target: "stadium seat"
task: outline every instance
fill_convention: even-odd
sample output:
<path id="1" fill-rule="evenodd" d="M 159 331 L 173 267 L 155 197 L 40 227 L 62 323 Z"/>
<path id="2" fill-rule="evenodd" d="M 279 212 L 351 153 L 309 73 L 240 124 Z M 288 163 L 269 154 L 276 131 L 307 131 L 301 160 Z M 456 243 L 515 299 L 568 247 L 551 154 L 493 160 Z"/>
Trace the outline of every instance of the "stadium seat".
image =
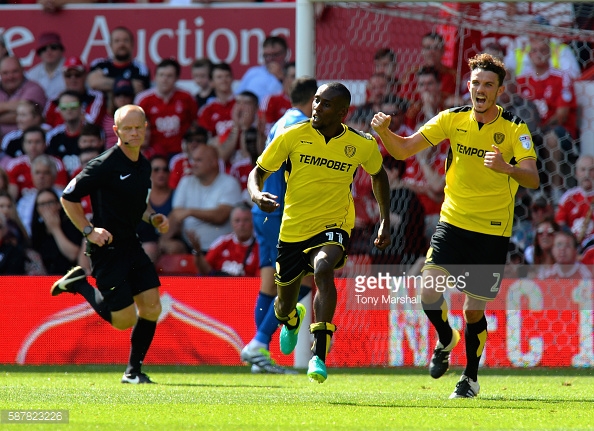
<path id="1" fill-rule="evenodd" d="M 198 271 L 195 265 L 193 255 L 191 254 L 165 254 L 160 257 L 155 264 L 157 271 L 159 275 L 190 275 L 194 276 L 198 274 Z"/>

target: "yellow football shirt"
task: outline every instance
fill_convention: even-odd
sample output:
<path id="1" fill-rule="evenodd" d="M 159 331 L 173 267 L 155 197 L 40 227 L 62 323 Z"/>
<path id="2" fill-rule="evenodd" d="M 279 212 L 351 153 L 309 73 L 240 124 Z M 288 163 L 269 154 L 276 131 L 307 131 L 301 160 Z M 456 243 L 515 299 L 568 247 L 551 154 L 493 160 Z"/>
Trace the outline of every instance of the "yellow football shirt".
<path id="1" fill-rule="evenodd" d="M 274 139 L 257 160 L 258 166 L 267 172 L 273 172 L 279 169 L 286 160 L 288 175 L 284 210 L 280 232 L 280 239 L 285 242 L 296 242 L 306 240 L 327 229 L 340 228 L 349 233 L 354 226 L 355 214 L 351 186 L 356 169 L 360 165 L 370 174 L 377 174 L 382 166 L 382 159 L 376 140 L 370 135 L 356 131 L 343 124 L 343 132 L 326 143 L 325 137 L 307 121 L 288 128 Z"/>
<path id="2" fill-rule="evenodd" d="M 517 163 L 528 158 L 536 159 L 536 154 L 529 130 L 525 123 L 518 117 L 498 106 L 498 114 L 495 120 L 486 124 L 479 124 L 474 117 L 471 106 L 466 106 L 443 111 L 418 130 L 432 146 L 446 139 L 450 140 L 450 148 L 446 165 L 446 175 L 445 198 L 441 209 L 440 220 L 464 229 L 481 233 L 510 237 L 512 232 L 515 195 L 519 186 L 517 182 L 507 175 L 498 173 L 484 166 L 484 156 L 487 151 L 493 151 L 492 145 L 497 145 L 505 161 L 509 163 L 513 160 Z"/>

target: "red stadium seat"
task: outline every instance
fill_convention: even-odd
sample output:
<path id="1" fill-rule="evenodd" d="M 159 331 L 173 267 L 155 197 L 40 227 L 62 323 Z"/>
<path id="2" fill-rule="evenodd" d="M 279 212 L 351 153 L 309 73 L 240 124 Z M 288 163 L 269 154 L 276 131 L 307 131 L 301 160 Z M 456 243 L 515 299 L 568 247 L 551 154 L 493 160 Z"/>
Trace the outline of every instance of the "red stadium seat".
<path id="1" fill-rule="evenodd" d="M 197 275 L 198 271 L 194 262 L 194 258 L 192 254 L 167 254 L 160 257 L 155 264 L 155 266 L 159 275 Z"/>

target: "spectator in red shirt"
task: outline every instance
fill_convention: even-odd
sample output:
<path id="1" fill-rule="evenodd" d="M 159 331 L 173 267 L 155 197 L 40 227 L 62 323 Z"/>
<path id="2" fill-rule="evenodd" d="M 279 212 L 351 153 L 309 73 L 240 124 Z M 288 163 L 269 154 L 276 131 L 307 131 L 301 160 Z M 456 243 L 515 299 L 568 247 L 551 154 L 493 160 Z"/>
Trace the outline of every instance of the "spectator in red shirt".
<path id="1" fill-rule="evenodd" d="M 413 101 L 410 105 L 406 113 L 406 124 L 412 129 L 416 131 L 430 119 L 444 109 L 441 88 L 442 90 L 441 76 L 437 69 L 433 67 L 423 67 L 416 73 L 414 84 L 416 85 L 415 92 L 412 99 Z"/>
<path id="2" fill-rule="evenodd" d="M 197 106 L 193 96 L 184 90 L 179 89 L 176 85 L 181 72 L 181 67 L 177 60 L 169 58 L 161 61 L 156 67 L 155 76 L 155 86 L 138 94 L 135 99 L 135 104 L 143 108 L 146 114 L 151 130 L 151 144 L 156 154 L 160 154 L 169 158 L 181 151 L 181 143 L 183 136 L 197 116 Z"/>
<path id="3" fill-rule="evenodd" d="M 421 61 L 417 63 L 405 73 L 401 85 L 401 90 L 399 94 L 407 100 L 414 100 L 416 76 L 418 71 L 426 67 L 433 67 L 438 71 L 441 84 L 442 101 L 448 97 L 456 93 L 456 70 L 443 64 L 442 61 L 445 51 L 445 43 L 442 35 L 434 32 L 423 35 L 421 43 Z"/>
<path id="4" fill-rule="evenodd" d="M 7 172 L 9 177 L 9 192 L 16 202 L 23 196 L 31 192 L 37 192 L 31 173 L 32 163 L 37 157 L 43 154 L 46 147 L 46 138 L 44 130 L 38 126 L 32 126 L 23 131 L 23 148 L 24 154 L 14 159 L 8 166 Z M 56 174 L 54 177 L 55 185 L 62 189 L 68 184 L 68 176 L 61 160 L 52 156 L 48 156 L 54 164 Z"/>
<path id="5" fill-rule="evenodd" d="M 281 93 L 269 96 L 265 100 L 261 102 L 262 110 L 264 113 L 266 124 L 266 136 L 273 124 L 282 117 L 287 110 L 291 108 L 290 92 L 295 78 L 296 71 L 295 62 L 289 62 L 284 65 L 283 70 L 284 74 L 283 85 L 283 92 Z"/>
<path id="6" fill-rule="evenodd" d="M 169 163 L 170 174 L 169 179 L 169 187 L 174 190 L 183 176 L 191 174 L 190 154 L 200 145 L 208 143 L 208 131 L 202 127 L 193 124 L 186 132 L 182 141 L 182 152 L 172 157 Z"/>
<path id="7" fill-rule="evenodd" d="M 188 231 L 188 236 L 192 244 L 196 266 L 202 275 L 239 276 L 246 276 L 255 277 L 259 276 L 259 268 L 258 245 L 254 235 L 251 208 L 243 202 L 232 210 L 230 217 L 233 232 L 219 237 L 213 242 L 206 256 L 202 255 L 200 240 L 194 233 Z"/>
<path id="8" fill-rule="evenodd" d="M 87 68 L 81 60 L 77 57 L 70 57 L 65 60 L 62 71 L 65 82 L 65 89 L 71 91 L 78 92 L 81 96 L 81 101 L 87 123 L 101 124 L 106 111 L 106 101 L 102 92 L 93 90 L 86 87 Z M 45 111 L 46 122 L 53 127 L 63 123 L 63 118 L 61 115 L 59 107 L 59 97 L 50 102 Z"/>
<path id="9" fill-rule="evenodd" d="M 555 215 L 555 221 L 560 225 L 569 228 L 580 242 L 585 238 L 594 232 L 594 216 L 593 212 L 594 200 L 594 156 L 587 155 L 583 155 L 578 158 L 575 168 L 575 178 L 577 182 L 577 186 L 570 189 L 561 196 Z"/>
<path id="10" fill-rule="evenodd" d="M 545 161 L 545 168 L 550 177 L 550 184 L 553 200 L 557 203 L 559 199 L 559 191 L 566 189 L 562 170 L 563 165 L 572 164 L 578 156 L 575 142 L 578 137 L 577 118 L 577 103 L 571 78 L 565 73 L 550 66 L 551 49 L 548 38 L 531 38 L 529 56 L 533 71 L 516 78 L 518 92 L 524 99 L 533 101 L 538 109 L 541 121 L 539 125 L 543 135 L 543 144 L 539 151 L 539 158 Z"/>
<path id="11" fill-rule="evenodd" d="M 212 66 L 212 83 L 216 97 L 210 99 L 204 107 L 202 107 L 198 114 L 198 124 L 207 130 L 213 138 L 228 131 L 232 126 L 231 111 L 235 103 L 235 99 L 232 90 L 233 77 L 231 67 L 226 63 L 219 63 Z"/>

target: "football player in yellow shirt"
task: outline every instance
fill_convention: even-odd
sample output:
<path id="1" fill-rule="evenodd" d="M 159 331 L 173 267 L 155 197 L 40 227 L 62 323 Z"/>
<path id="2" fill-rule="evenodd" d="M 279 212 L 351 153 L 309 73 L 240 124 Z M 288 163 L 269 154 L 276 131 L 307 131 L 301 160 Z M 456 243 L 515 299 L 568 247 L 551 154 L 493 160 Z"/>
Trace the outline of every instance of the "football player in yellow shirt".
<path id="1" fill-rule="evenodd" d="M 333 82 L 318 87 L 312 106 L 312 118 L 289 127 L 272 141 L 259 158 L 248 179 L 248 190 L 253 201 L 264 211 L 270 212 L 278 207 L 277 196 L 262 191 L 263 181 L 286 161 L 288 175 L 284 210 L 280 230 L 275 279 L 279 293 L 274 304 L 276 316 L 283 325 L 280 336 L 281 353 L 289 354 L 294 350 L 300 325 L 305 314 L 305 306 L 296 302 L 302 279 L 305 275 L 313 273 L 318 290 L 314 298 L 314 323 L 309 328 L 314 337 L 313 356 L 309 363 L 308 376 L 311 381 L 324 382 L 327 377 L 325 362 L 332 336 L 336 328 L 331 322 L 336 308 L 337 294 L 334 278 L 334 270 L 344 265 L 346 258 L 345 252 L 355 220 L 354 208 L 351 187 L 355 170 L 360 165 L 371 175 L 374 194 L 379 205 L 380 215 L 380 226 L 374 245 L 382 250 L 390 244 L 389 205 L 389 184 L 377 143 L 372 136 L 347 127 L 342 121 L 349 109 L 351 97 L 349 90 L 341 83 Z"/>
<path id="2" fill-rule="evenodd" d="M 421 298 L 425 312 L 438 334 L 438 341 L 430 363 L 430 376 L 440 378 L 449 369 L 449 355 L 460 339 L 458 331 L 450 327 L 443 291 L 453 286 L 438 286 L 437 282 L 447 276 L 457 276 L 457 288 L 466 294 L 464 306 L 466 356 L 467 364 L 463 374 L 450 398 L 473 398 L 479 393 L 478 374 L 479 361 L 487 338 L 486 303 L 495 298 L 500 286 L 513 224 L 514 198 L 519 185 L 534 189 L 539 186 L 535 149 L 527 126 L 521 119 L 496 105 L 497 98 L 504 90 L 505 67 L 502 62 L 488 54 L 477 55 L 469 60 L 471 75 L 467 84 L 473 106 L 456 107 L 441 112 L 409 137 L 398 136 L 389 130 L 390 116 L 380 112 L 375 115 L 371 124 L 390 154 L 397 159 L 403 160 L 430 146 L 434 146 L 449 138 L 451 146 L 446 166 L 445 198 L 440 216 L 422 272 L 423 282 Z"/>

